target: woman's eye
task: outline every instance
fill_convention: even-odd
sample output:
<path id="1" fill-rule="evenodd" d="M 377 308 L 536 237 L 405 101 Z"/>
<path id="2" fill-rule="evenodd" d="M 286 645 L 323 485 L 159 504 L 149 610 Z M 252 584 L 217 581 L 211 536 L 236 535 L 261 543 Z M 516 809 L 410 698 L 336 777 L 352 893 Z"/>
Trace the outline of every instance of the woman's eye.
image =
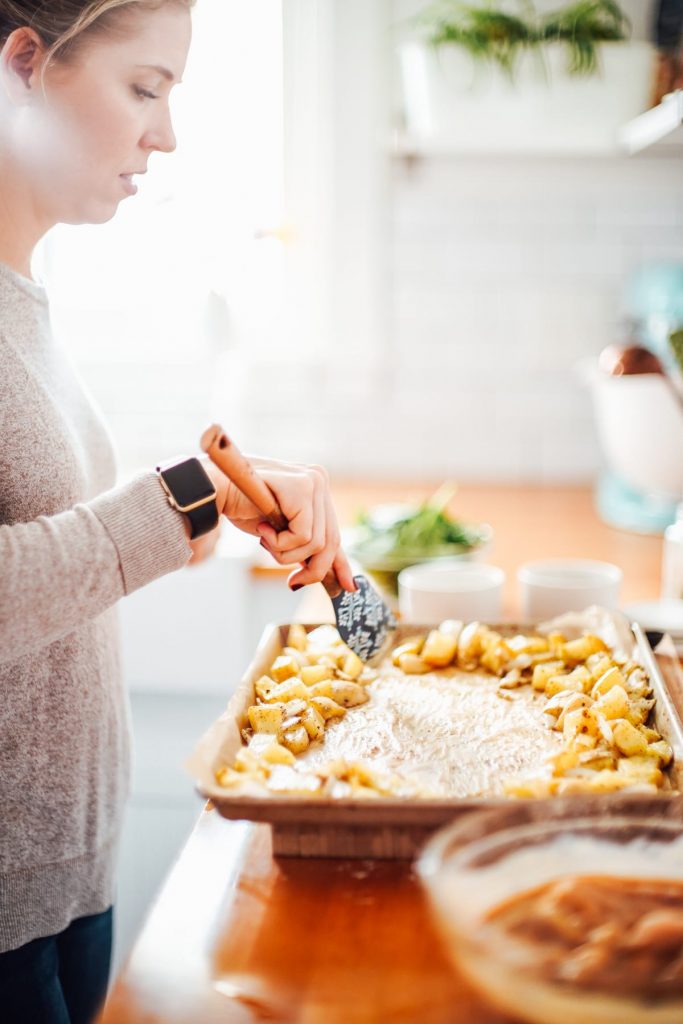
<path id="1" fill-rule="evenodd" d="M 134 86 L 133 90 L 135 94 L 139 98 L 143 98 L 155 100 L 159 98 L 159 96 L 151 91 L 139 86 Z"/>

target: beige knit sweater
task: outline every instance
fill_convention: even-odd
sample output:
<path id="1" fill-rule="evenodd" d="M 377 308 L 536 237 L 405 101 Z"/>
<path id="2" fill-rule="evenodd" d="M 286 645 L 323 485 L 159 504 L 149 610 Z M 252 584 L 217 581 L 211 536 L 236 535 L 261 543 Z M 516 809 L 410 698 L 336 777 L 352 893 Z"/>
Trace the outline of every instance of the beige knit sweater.
<path id="1" fill-rule="evenodd" d="M 181 515 L 170 508 L 153 471 L 114 488 L 115 465 L 110 440 L 67 359 L 51 336 L 47 299 L 43 288 L 0 265 L 0 953 L 66 927 L 73 918 L 105 910 L 112 902 L 116 850 L 129 774 L 128 712 L 120 675 L 116 604 L 120 597 L 185 564 L 190 554 Z"/>

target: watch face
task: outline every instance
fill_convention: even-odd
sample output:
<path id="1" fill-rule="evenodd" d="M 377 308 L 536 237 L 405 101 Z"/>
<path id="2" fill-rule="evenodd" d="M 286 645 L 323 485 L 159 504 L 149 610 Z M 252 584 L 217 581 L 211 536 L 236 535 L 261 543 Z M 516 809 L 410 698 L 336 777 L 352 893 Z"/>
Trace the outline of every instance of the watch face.
<path id="1" fill-rule="evenodd" d="M 189 506 L 215 495 L 215 489 L 210 479 L 197 458 L 191 458 L 173 466 L 161 470 L 161 474 L 178 505 L 182 507 Z"/>

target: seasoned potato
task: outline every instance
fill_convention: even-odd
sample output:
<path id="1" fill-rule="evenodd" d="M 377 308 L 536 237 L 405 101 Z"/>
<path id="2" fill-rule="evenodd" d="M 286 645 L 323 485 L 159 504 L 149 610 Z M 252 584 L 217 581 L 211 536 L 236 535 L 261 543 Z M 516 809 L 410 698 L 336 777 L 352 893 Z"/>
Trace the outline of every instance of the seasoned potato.
<path id="1" fill-rule="evenodd" d="M 544 691 L 549 680 L 560 675 L 564 667 L 563 661 L 555 660 L 535 665 L 533 669 L 531 685 L 534 690 Z M 561 688 L 555 691 L 557 693 L 561 692 Z"/>
<path id="2" fill-rule="evenodd" d="M 608 719 L 615 719 L 624 718 L 628 712 L 629 706 L 628 695 L 625 689 L 619 685 L 614 685 L 607 692 L 603 692 L 596 702 L 596 708 Z"/>
<path id="3" fill-rule="evenodd" d="M 301 714 L 301 723 L 305 728 L 310 740 L 314 740 L 323 736 L 325 729 L 325 721 L 319 710 L 315 706 L 311 705 Z"/>
<path id="4" fill-rule="evenodd" d="M 277 741 L 276 737 L 264 734 L 254 735 L 249 745 L 249 751 L 255 754 L 258 758 L 260 762 L 268 765 L 281 764 L 293 764 L 295 760 L 294 754 L 289 750 Z"/>
<path id="5" fill-rule="evenodd" d="M 367 702 L 369 698 L 367 691 L 361 686 L 353 682 L 339 681 L 334 680 L 331 685 L 332 689 L 331 698 L 341 706 L 346 708 L 356 706 Z"/>
<path id="6" fill-rule="evenodd" d="M 322 664 L 316 664 L 301 668 L 300 677 L 303 683 L 308 686 L 312 686 L 324 680 L 332 678 L 334 670 L 328 665 Z"/>
<path id="7" fill-rule="evenodd" d="M 337 717 L 343 717 L 347 710 L 331 698 L 326 696 L 315 696 L 311 699 L 310 703 L 320 714 L 325 721 Z"/>
<path id="8" fill-rule="evenodd" d="M 247 715 L 250 725 L 255 733 L 265 733 L 277 735 L 281 729 L 284 717 L 282 705 L 276 705 L 262 704 L 248 707 Z"/>
<path id="9" fill-rule="evenodd" d="M 591 634 L 587 634 L 582 637 L 565 643 L 561 648 L 561 655 L 564 661 L 569 665 L 578 663 L 586 660 L 591 654 L 608 651 L 608 647 L 603 640 L 596 636 Z"/>
<path id="10" fill-rule="evenodd" d="M 422 658 L 414 654 L 408 653 L 403 653 L 398 660 L 398 667 L 407 675 L 414 675 L 425 674 L 431 670 L 431 666 L 426 663 Z"/>
<path id="11" fill-rule="evenodd" d="M 619 668 L 615 665 L 611 664 L 603 674 L 598 677 L 591 690 L 591 695 L 596 699 L 605 694 L 615 686 L 618 686 L 625 691 L 626 689 L 626 681 Z"/>
<path id="12" fill-rule="evenodd" d="M 345 653 L 341 661 L 340 668 L 343 673 L 351 679 L 357 679 L 363 670 L 363 663 L 359 657 L 354 653 L 349 651 Z"/>
<path id="13" fill-rule="evenodd" d="M 333 697 L 333 679 L 329 678 L 316 683 L 309 687 L 309 694 L 312 696 L 320 696 Z"/>
<path id="14" fill-rule="evenodd" d="M 255 692 L 258 697 L 263 700 L 268 700 L 271 692 L 275 689 L 278 684 L 272 678 L 267 675 L 264 675 L 259 678 L 254 685 Z"/>
<path id="15" fill-rule="evenodd" d="M 279 684 L 270 691 L 265 699 L 269 702 L 275 701 L 288 702 L 295 699 L 301 699 L 306 700 L 309 696 L 309 690 L 298 678 L 290 677 L 284 682 Z"/>
<path id="16" fill-rule="evenodd" d="M 287 646 L 303 652 L 307 651 L 308 641 L 307 632 L 302 624 L 292 624 L 288 631 L 287 642 Z"/>
<path id="17" fill-rule="evenodd" d="M 648 745 L 647 740 L 630 721 L 623 719 L 619 719 L 612 724 L 614 742 L 617 748 L 624 754 L 628 756 L 639 755 L 647 754 Z"/>
<path id="18" fill-rule="evenodd" d="M 658 760 L 661 767 L 665 767 L 669 765 L 673 758 L 673 752 L 671 747 L 665 739 L 660 739 L 655 742 L 649 743 L 646 753 L 648 757 L 654 757 Z"/>
<path id="19" fill-rule="evenodd" d="M 591 737 L 596 738 L 599 731 L 597 719 L 590 708 L 582 707 L 565 715 L 563 725 L 563 735 L 566 740 L 583 740 L 584 737 Z"/>
<path id="20" fill-rule="evenodd" d="M 294 754 L 302 753 L 309 745 L 309 735 L 304 725 L 300 723 L 292 724 L 289 728 L 285 728 L 282 734 L 282 744 L 290 751 Z"/>
<path id="21" fill-rule="evenodd" d="M 435 667 L 445 667 L 451 663 L 457 651 L 458 639 L 457 634 L 447 634 L 437 630 L 432 630 L 428 635 L 419 657 L 429 665 Z"/>
<path id="22" fill-rule="evenodd" d="M 416 636 L 407 638 L 398 646 L 392 651 L 392 661 L 394 665 L 399 666 L 400 659 L 404 654 L 418 655 L 422 649 L 426 638 L 420 636 Z"/>
<path id="23" fill-rule="evenodd" d="M 281 683 L 290 678 L 298 675 L 299 671 L 299 663 L 290 655 L 281 655 L 275 659 L 270 669 L 270 674 L 276 682 Z"/>

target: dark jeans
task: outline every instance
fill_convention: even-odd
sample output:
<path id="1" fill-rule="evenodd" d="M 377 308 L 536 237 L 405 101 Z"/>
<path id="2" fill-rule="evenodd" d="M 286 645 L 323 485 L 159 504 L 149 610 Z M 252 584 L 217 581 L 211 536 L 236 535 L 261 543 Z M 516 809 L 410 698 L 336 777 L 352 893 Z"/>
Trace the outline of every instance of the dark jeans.
<path id="1" fill-rule="evenodd" d="M 34 940 L 15 950 L 0 954 L 0 1020 L 5 1024 L 92 1024 L 105 999 L 110 966 L 112 938 L 112 908 L 105 912 L 77 919 L 59 934 Z"/>

